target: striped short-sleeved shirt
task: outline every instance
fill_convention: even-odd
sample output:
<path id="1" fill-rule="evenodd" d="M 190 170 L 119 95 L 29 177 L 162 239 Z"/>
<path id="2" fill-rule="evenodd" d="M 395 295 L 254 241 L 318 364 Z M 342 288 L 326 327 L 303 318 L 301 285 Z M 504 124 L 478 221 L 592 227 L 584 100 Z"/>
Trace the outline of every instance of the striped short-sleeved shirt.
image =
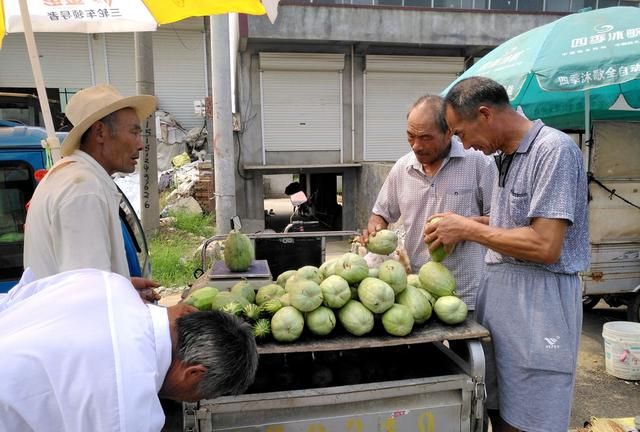
<path id="1" fill-rule="evenodd" d="M 488 249 L 485 261 L 489 264 L 496 264 L 506 262 L 533 266 L 542 268 L 552 272 L 573 274 L 586 269 L 589 263 L 589 249 L 587 203 L 587 180 L 580 149 L 570 137 L 562 132 L 544 125 L 542 121 L 537 120 L 522 141 L 515 153 L 508 171 L 504 187 L 495 186 L 493 192 L 490 225 L 506 228 L 528 226 L 533 218 L 564 219 L 570 223 L 566 232 L 561 255 L 557 262 L 549 265 L 529 262 L 506 256 Z"/>
<path id="2" fill-rule="evenodd" d="M 392 223 L 402 218 L 406 233 L 405 246 L 411 261 L 413 272 L 417 273 L 421 266 L 431 259 L 422 237 L 425 222 L 433 213 L 452 212 L 465 216 L 489 215 L 492 190 L 496 174 L 496 168 L 492 159 L 475 150 L 465 150 L 460 142 L 454 137 L 450 152 L 439 170 L 433 177 L 428 177 L 412 151 L 398 160 L 391 170 L 380 191 L 372 212 L 384 218 L 387 222 Z M 474 242 L 464 242 L 457 245 L 455 251 L 442 262 L 453 274 L 457 282 L 457 293 L 471 309 L 475 309 L 475 298 L 478 285 L 484 270 L 484 257 L 487 249 Z"/>

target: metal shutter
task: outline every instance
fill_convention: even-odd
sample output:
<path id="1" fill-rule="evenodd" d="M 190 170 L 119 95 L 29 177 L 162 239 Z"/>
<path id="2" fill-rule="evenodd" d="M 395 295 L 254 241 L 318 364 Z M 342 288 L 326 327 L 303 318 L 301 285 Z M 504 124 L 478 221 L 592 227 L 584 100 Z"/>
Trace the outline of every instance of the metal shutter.
<path id="1" fill-rule="evenodd" d="M 406 116 L 409 109 L 416 99 L 425 94 L 438 94 L 462 72 L 464 65 L 463 58 L 435 57 L 366 56 L 364 126 L 365 130 L 364 161 L 395 161 L 408 152 L 410 148 L 406 140 Z"/>
<path id="2" fill-rule="evenodd" d="M 87 34 L 59 33 L 43 33 L 35 35 L 45 86 L 49 88 L 80 88 L 92 85 L 88 38 Z M 34 87 L 35 83 L 23 33 L 9 34 L 5 37 L 0 54 L 0 87 Z"/>
<path id="3" fill-rule="evenodd" d="M 207 95 L 206 84 L 204 34 L 199 31 L 177 30 L 170 29 L 168 30 L 160 30 L 153 34 L 155 92 L 159 100 L 158 108 L 169 112 L 187 129 L 203 126 L 204 119 L 195 115 L 194 110 L 194 100 L 204 99 Z"/>
<path id="4" fill-rule="evenodd" d="M 105 46 L 107 61 L 108 79 L 109 83 L 117 88 L 123 95 L 128 96 L 136 95 L 135 70 L 134 38 L 132 33 L 110 33 L 104 35 L 105 39 Z"/>
<path id="5" fill-rule="evenodd" d="M 195 116 L 193 101 L 206 97 L 205 58 L 203 33 L 197 30 L 158 30 L 153 35 L 153 47 L 155 94 L 158 98 L 158 108 L 169 112 L 187 129 L 202 126 L 203 119 Z M 105 35 L 108 60 L 109 82 L 126 95 L 136 95 L 134 42 L 133 33 Z"/>
<path id="6" fill-rule="evenodd" d="M 342 70 L 344 66 L 344 56 L 333 54 L 260 54 L 263 137 L 264 151 L 301 151 L 340 150 L 342 146 Z"/>

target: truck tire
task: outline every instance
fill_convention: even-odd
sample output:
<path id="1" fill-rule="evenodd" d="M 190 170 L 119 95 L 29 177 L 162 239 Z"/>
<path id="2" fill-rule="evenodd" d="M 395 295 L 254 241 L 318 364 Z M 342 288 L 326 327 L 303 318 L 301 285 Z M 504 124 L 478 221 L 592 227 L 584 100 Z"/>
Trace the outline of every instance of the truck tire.
<path id="1" fill-rule="evenodd" d="M 629 304 L 627 306 L 627 320 L 634 322 L 640 322 L 640 293 L 636 293 Z"/>
<path id="2" fill-rule="evenodd" d="M 582 301 L 583 311 L 587 311 L 592 309 L 597 305 L 601 298 L 600 296 L 594 295 L 583 295 L 582 297 Z"/>

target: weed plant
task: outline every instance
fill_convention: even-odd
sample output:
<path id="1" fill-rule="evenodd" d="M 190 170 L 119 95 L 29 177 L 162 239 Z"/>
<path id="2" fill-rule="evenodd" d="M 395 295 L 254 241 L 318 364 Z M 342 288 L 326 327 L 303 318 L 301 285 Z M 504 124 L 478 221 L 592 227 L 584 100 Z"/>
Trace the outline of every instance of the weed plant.
<path id="1" fill-rule="evenodd" d="M 174 223 L 167 227 L 161 227 L 156 234 L 151 237 L 149 246 L 152 272 L 153 279 L 157 281 L 163 286 L 170 287 L 184 286 L 195 281 L 193 274 L 195 269 L 199 268 L 201 264 L 199 254 L 197 257 L 195 252 L 205 239 L 214 235 L 215 229 L 212 216 L 175 211 L 169 214 L 175 219 Z"/>

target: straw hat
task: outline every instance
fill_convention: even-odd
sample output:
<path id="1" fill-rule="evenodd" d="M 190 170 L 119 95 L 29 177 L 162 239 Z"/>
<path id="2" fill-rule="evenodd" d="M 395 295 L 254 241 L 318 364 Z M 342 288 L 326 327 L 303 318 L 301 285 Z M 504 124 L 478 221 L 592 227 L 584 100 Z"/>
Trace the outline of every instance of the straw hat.
<path id="1" fill-rule="evenodd" d="M 63 142 L 61 149 L 62 156 L 68 156 L 79 148 L 82 135 L 90 128 L 93 123 L 114 112 L 126 108 L 134 108 L 141 122 L 155 111 L 157 101 L 155 97 L 150 95 L 142 95 L 126 97 L 121 94 L 113 86 L 102 84 L 81 90 L 71 98 L 65 110 L 66 116 L 74 126 Z"/>

